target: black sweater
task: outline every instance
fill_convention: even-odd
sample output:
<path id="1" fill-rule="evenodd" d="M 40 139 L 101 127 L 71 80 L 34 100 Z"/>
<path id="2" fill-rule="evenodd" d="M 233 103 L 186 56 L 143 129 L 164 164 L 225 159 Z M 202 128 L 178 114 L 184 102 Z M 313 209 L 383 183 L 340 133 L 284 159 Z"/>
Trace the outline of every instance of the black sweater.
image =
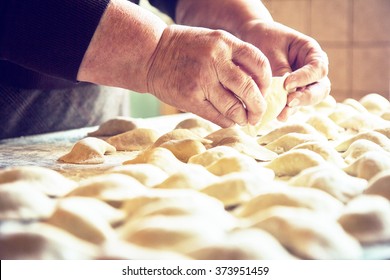
<path id="1" fill-rule="evenodd" d="M 0 0 L 0 85 L 31 89 L 47 89 L 68 87 L 75 82 L 79 66 L 100 19 L 108 4 L 109 0 Z M 150 0 L 151 4 L 174 18 L 176 0 Z M 137 4 L 140 0 L 133 0 Z"/>

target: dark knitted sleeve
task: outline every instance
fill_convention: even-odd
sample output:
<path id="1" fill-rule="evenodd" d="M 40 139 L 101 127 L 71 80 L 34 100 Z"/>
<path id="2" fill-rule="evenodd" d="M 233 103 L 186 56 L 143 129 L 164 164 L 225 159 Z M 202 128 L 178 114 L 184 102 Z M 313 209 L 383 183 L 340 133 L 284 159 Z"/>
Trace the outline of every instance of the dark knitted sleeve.
<path id="1" fill-rule="evenodd" d="M 174 21 L 175 19 L 175 12 L 176 8 L 177 0 L 149 0 L 150 4 L 154 6 L 160 10 L 160 11 L 165 13 L 170 16 Z"/>
<path id="2" fill-rule="evenodd" d="M 96 28 L 110 0 L 0 0 L 0 59 L 7 60 L 38 72 L 53 76 L 75 81 L 80 64 Z"/>

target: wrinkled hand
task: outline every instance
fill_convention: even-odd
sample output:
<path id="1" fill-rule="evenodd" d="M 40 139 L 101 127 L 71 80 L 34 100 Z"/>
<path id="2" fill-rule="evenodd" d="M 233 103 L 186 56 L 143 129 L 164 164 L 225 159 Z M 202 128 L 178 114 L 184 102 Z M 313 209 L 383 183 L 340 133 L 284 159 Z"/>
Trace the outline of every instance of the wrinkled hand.
<path id="1" fill-rule="evenodd" d="M 330 92 L 330 82 L 327 76 L 328 72 L 328 59 L 326 54 L 315 40 L 297 31 L 275 22 L 267 22 L 256 20 L 246 24 L 240 31 L 241 37 L 244 41 L 251 43 L 260 49 L 267 57 L 271 65 L 273 76 L 281 76 L 288 72 L 291 73 L 285 81 L 285 87 L 290 93 L 288 96 L 287 104 L 285 108 L 278 117 L 279 120 L 285 120 L 297 110 L 298 106 L 311 105 L 317 104 L 325 98 Z"/>
<path id="2" fill-rule="evenodd" d="M 166 28 L 161 38 L 158 46 L 149 64 L 147 80 L 148 84 L 148 91 L 164 102 L 184 111 L 192 112 L 223 127 L 227 127 L 237 123 L 241 125 L 249 124 L 257 124 L 265 110 L 266 106 L 262 93 L 266 91 L 271 81 L 271 70 L 268 60 L 261 51 L 252 45 L 244 42 L 224 31 L 173 25 Z"/>

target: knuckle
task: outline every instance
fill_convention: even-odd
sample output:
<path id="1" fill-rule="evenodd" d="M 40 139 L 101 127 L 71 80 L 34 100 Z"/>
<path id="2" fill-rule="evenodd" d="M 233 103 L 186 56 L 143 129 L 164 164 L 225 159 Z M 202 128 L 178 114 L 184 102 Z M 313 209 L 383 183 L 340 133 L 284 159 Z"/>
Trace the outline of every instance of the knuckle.
<path id="1" fill-rule="evenodd" d="M 233 103 L 228 104 L 224 113 L 226 117 L 233 120 L 237 120 L 241 117 L 243 110 L 243 108 L 241 102 L 237 100 Z"/>

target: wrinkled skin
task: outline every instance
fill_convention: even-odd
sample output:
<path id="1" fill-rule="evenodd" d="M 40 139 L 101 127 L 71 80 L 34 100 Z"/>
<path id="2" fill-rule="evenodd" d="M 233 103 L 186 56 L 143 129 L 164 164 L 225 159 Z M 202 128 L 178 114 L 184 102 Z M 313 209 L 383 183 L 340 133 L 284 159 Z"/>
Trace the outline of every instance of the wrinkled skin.
<path id="1" fill-rule="evenodd" d="M 240 31 L 241 37 L 244 41 L 251 43 L 260 49 L 267 57 L 271 65 L 273 76 L 281 76 L 286 73 L 291 73 L 285 81 L 285 88 L 290 92 L 286 106 L 279 116 L 278 120 L 286 120 L 290 115 L 294 113 L 299 106 L 314 105 L 320 102 L 329 94 L 331 85 L 327 76 L 328 72 L 328 59 L 326 54 L 315 40 L 297 31 L 275 22 L 266 22 L 259 20 L 253 20 L 244 25 Z"/>
<path id="2" fill-rule="evenodd" d="M 154 94 L 159 99 L 184 111 L 190 111 L 223 127 L 227 127 L 236 123 L 243 125 L 248 123 L 255 124 L 259 121 L 266 107 L 265 101 L 263 96 L 270 84 L 272 73 L 268 60 L 260 50 L 224 31 L 204 28 L 179 26 L 172 25 L 166 28 L 151 61 L 148 73 L 148 91 Z"/>

